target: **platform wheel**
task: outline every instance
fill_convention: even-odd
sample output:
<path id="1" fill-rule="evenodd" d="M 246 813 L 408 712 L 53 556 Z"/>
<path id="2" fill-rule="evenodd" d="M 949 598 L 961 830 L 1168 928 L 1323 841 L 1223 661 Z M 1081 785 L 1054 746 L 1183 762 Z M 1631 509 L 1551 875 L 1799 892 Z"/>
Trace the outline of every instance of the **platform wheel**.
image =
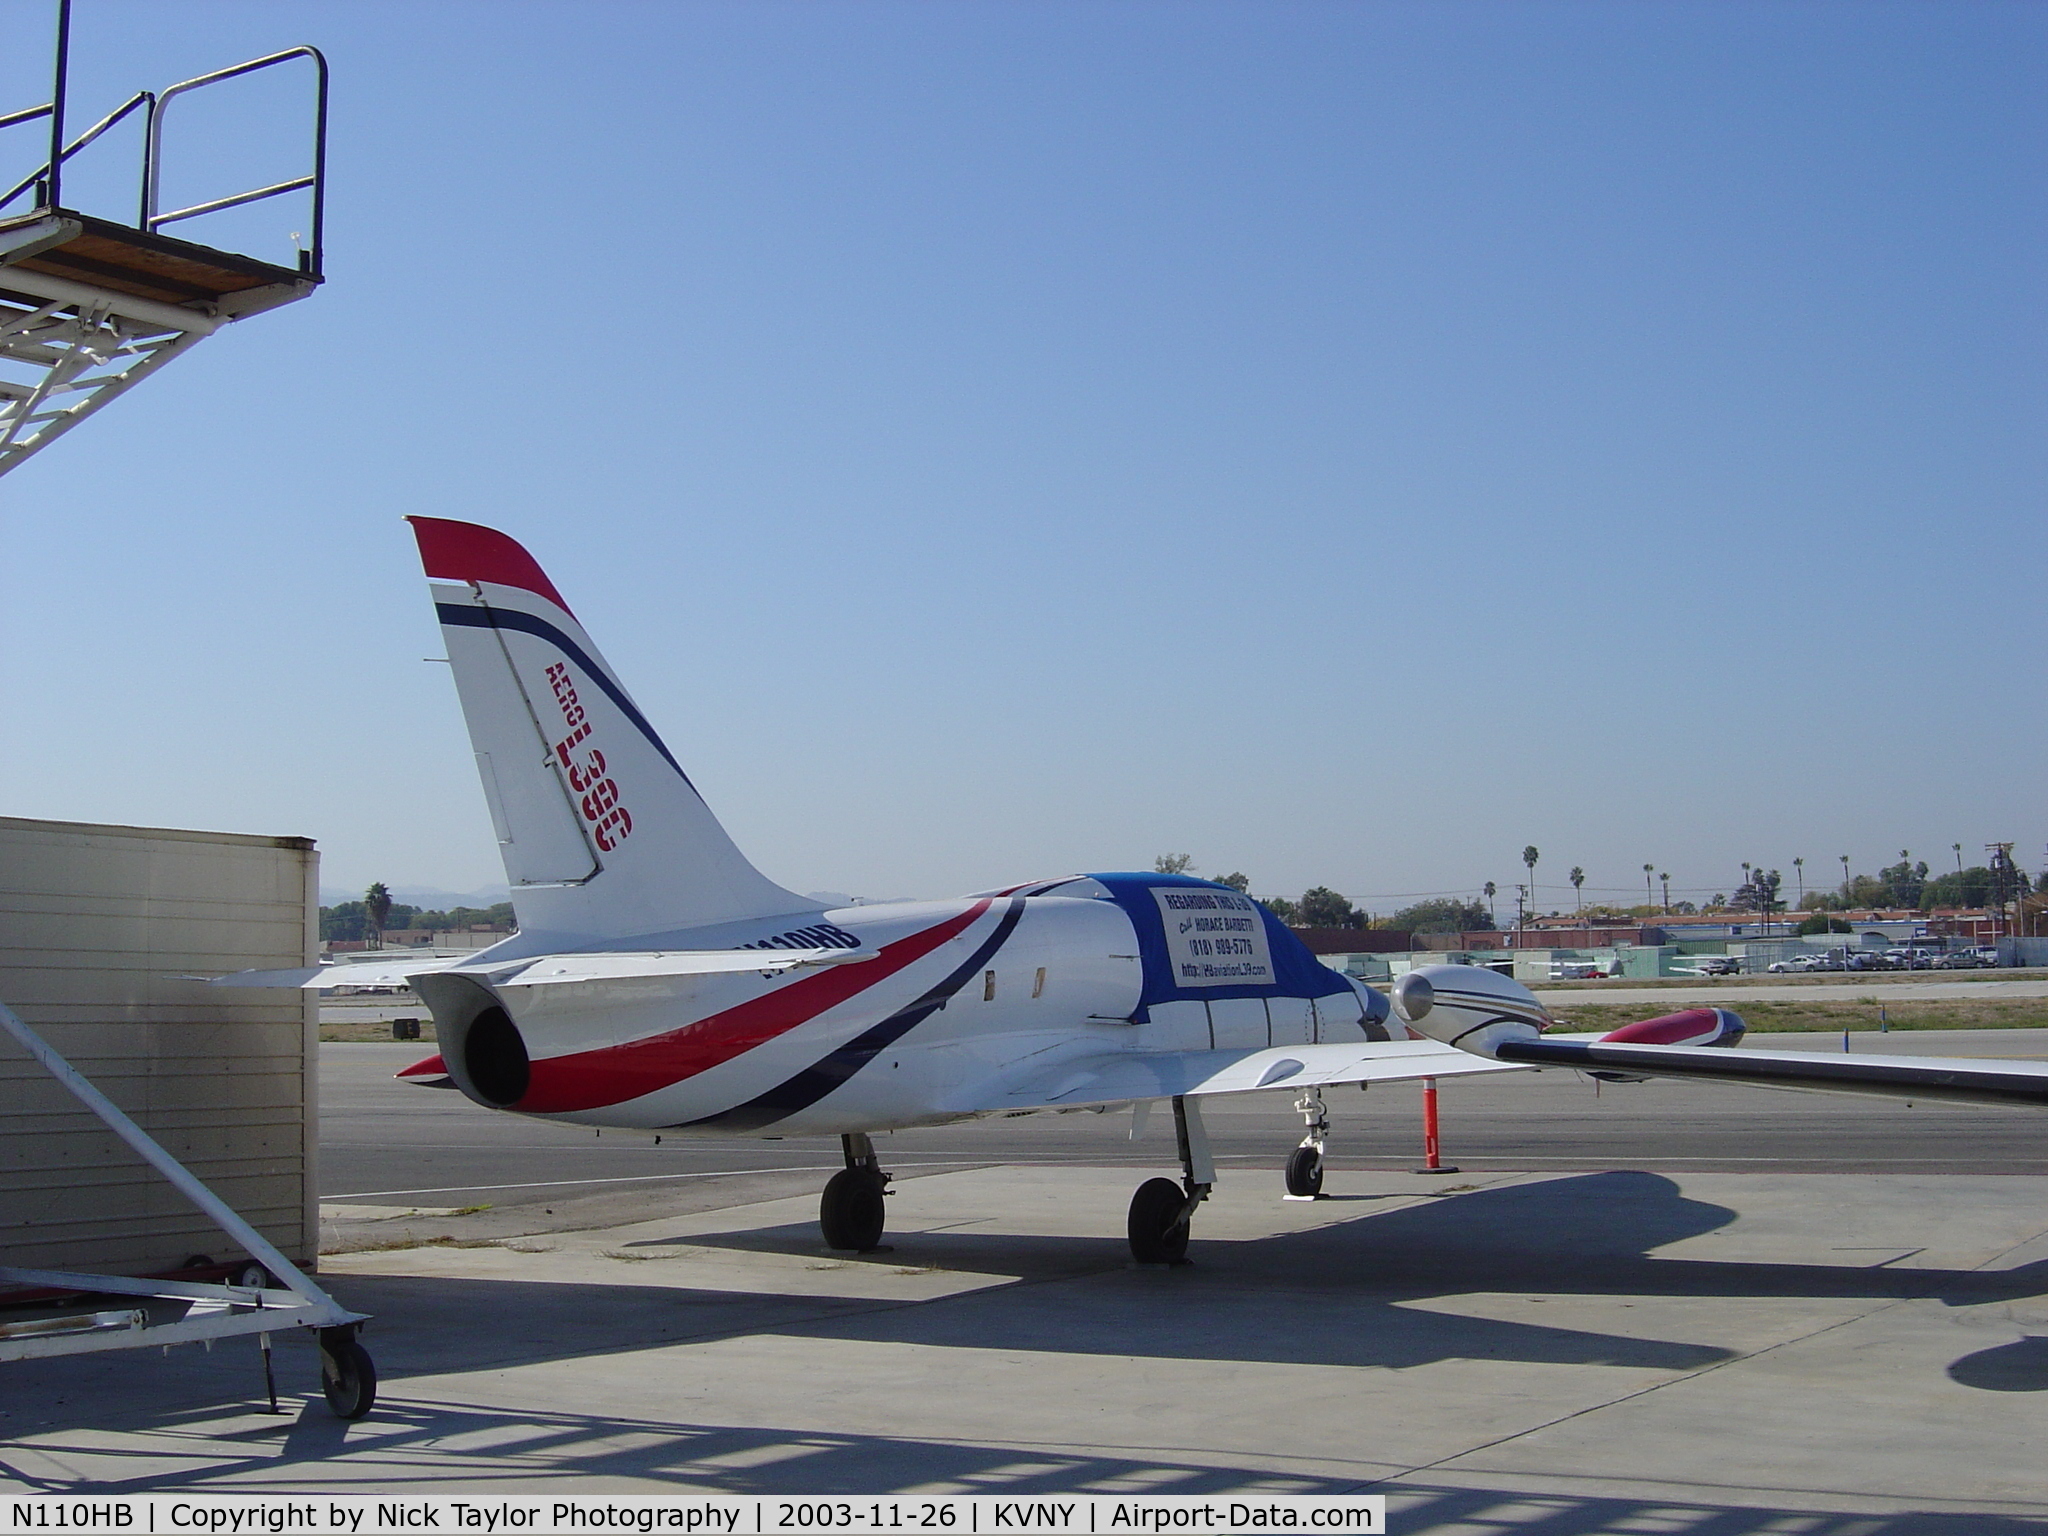
<path id="1" fill-rule="evenodd" d="M 331 1412 L 344 1421 L 360 1420 L 370 1412 L 376 1400 L 377 1378 L 373 1362 L 356 1338 L 353 1327 L 320 1329 L 318 1337 L 323 1392 Z"/>

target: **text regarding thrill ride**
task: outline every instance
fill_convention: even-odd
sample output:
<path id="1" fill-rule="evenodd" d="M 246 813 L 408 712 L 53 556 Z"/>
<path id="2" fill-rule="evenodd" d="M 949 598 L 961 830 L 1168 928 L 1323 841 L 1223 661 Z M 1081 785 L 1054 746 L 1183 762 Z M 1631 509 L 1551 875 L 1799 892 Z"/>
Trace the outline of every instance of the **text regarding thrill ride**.
<path id="1" fill-rule="evenodd" d="M 1180 987 L 1255 986 L 1272 984 L 1274 977 L 1262 912 L 1252 899 L 1231 891 L 1194 888 L 1154 888 L 1153 893 L 1159 904 L 1172 977 Z"/>
<path id="2" fill-rule="evenodd" d="M 483 1536 L 581 1536 L 585 1533 L 678 1533 L 682 1536 L 768 1536 L 772 1533 L 844 1533 L 848 1536 L 940 1532 L 955 1536 L 993 1536 L 993 1532 L 1069 1533 L 1073 1536 L 1165 1536 L 1169 1533 L 1324 1532 L 1376 1536 L 1387 1528 L 1384 1495 L 1185 1495 L 891 1496 L 787 1495 L 771 1497 L 644 1494 L 556 1496 L 149 1495 L 12 1497 L 0 1504 L 0 1534 L 107 1532 L 136 1536 L 208 1536 L 394 1536 L 423 1532 L 473 1532 Z"/>

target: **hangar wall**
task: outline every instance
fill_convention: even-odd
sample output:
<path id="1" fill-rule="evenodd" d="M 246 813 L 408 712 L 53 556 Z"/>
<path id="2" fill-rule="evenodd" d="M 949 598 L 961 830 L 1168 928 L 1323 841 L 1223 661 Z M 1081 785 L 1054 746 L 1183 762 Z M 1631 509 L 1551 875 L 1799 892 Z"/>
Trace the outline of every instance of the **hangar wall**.
<path id="1" fill-rule="evenodd" d="M 0 818 L 0 998 L 293 1261 L 311 1270 L 317 1249 L 317 999 L 281 989 L 214 991 L 174 976 L 311 964 L 318 945 L 317 853 L 311 840 Z M 16 1266 L 137 1274 L 168 1271 L 196 1253 L 229 1263 L 242 1253 L 14 1044 L 0 1035 L 0 1255 Z"/>

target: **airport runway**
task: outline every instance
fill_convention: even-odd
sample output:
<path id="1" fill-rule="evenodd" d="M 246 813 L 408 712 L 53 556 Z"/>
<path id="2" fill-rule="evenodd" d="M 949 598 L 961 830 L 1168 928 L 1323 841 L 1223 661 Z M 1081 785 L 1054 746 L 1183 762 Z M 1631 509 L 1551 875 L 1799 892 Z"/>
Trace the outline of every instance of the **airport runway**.
<path id="1" fill-rule="evenodd" d="M 2018 1000 L 2048 997 L 2048 977 L 2029 975 L 2009 980 L 1928 980 L 1913 976 L 1877 973 L 1851 980 L 1816 982 L 1794 977 L 1776 981 L 1707 981 L 1690 985 L 1634 987 L 1598 983 L 1576 987 L 1536 987 L 1531 990 L 1553 1010 L 1579 1004 L 1651 1005 L 1664 1012 L 1692 1006 L 1732 1006 L 1746 1001 L 1799 1002 L 1851 1001 L 1874 996 L 1885 1003 L 1924 1000 Z"/>
<path id="2" fill-rule="evenodd" d="M 1440 1088 L 1446 1158 L 1473 1170 L 1706 1172 L 2048 1173 L 2039 1117 L 2020 1110 L 1931 1105 L 1710 1084 L 1595 1085 L 1574 1072 L 1550 1072 L 1448 1081 Z M 486 1111 L 457 1095 L 396 1082 L 390 1074 L 420 1057 L 418 1045 L 330 1044 L 321 1047 L 322 1199 L 347 1205 L 522 1208 L 526 1226 L 546 1226 L 545 1206 L 611 1195 L 696 1210 L 819 1186 L 840 1160 L 836 1138 L 701 1141 L 572 1127 Z M 1132 1143 L 1127 1112 L 991 1120 L 880 1137 L 885 1162 L 902 1173 L 1013 1163 L 1149 1167 L 1172 1155 L 1170 1119 L 1155 1114 L 1144 1142 Z M 1398 1171 L 1420 1161 L 1419 1089 L 1390 1083 L 1371 1090 L 1329 1089 L 1334 1131 L 1329 1163 L 1336 1169 Z M 1284 1091 L 1211 1102 L 1207 1121 L 1222 1165 L 1272 1180 L 1302 1131 Z M 1855 1052 L 2048 1057 L 2048 1030 L 1901 1031 L 1852 1037 Z M 1772 1048 L 1840 1050 L 1840 1035 L 1768 1036 Z"/>

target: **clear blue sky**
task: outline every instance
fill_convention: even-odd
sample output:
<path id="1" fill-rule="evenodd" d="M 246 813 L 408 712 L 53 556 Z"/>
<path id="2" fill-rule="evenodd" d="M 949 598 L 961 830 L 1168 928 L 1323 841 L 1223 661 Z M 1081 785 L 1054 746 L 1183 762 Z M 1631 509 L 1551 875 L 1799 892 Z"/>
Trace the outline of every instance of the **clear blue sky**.
<path id="1" fill-rule="evenodd" d="M 2012 837 L 2029 869 L 2042 865 L 2044 485 L 2048 485 L 2048 8 L 2030 4 L 179 4 L 76 0 L 75 118 L 85 123 L 128 92 L 301 40 L 326 49 L 335 73 L 327 290 L 224 333 L 0 483 L 4 813 L 314 835 L 329 883 L 483 888 L 501 877 L 403 514 L 493 522 L 531 545 L 745 849 L 794 888 L 931 896 L 1071 869 L 1142 867 L 1169 849 L 1282 894 L 1325 882 L 1383 913 L 1409 894 L 1512 885 L 1533 842 L 1545 907 L 1569 905 L 1573 863 L 1594 891 L 1640 892 L 1644 860 L 1692 894 L 1733 888 L 1743 859 L 1826 874 Z M 168 195 L 202 197 L 293 168 L 298 102 L 258 89 L 190 112 Z M 45 4 L 0 0 L 0 108 L 43 99 Z M 282 254 L 305 215 L 281 202 L 222 218 L 209 238 Z M 87 208 L 129 208 L 129 140 L 72 182 Z M 33 132 L 0 134 L 0 171 L 30 163 Z"/>

